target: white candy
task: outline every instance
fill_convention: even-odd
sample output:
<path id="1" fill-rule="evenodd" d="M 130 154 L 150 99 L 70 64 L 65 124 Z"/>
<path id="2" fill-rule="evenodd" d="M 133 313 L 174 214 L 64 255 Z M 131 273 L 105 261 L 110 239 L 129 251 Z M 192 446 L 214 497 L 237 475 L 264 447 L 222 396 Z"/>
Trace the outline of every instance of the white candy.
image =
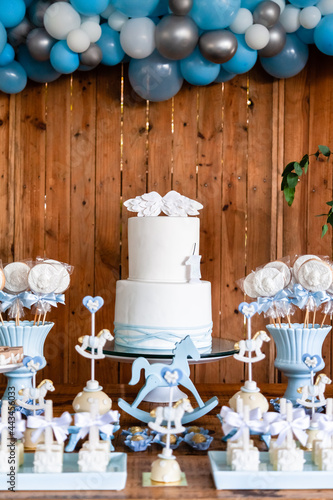
<path id="1" fill-rule="evenodd" d="M 283 262 L 279 261 L 274 261 L 269 263 L 264 266 L 266 268 L 274 268 L 276 269 L 283 274 L 284 278 L 284 287 L 288 286 L 290 284 L 291 278 L 291 271 L 287 265 Z"/>
<path id="2" fill-rule="evenodd" d="M 5 266 L 4 271 L 6 282 L 5 287 L 8 292 L 19 293 L 25 291 L 28 287 L 28 275 L 30 271 L 30 267 L 23 262 L 13 262 Z"/>
<path id="3" fill-rule="evenodd" d="M 43 263 L 34 266 L 30 271 L 28 277 L 28 281 L 30 289 L 35 293 L 42 294 L 46 294 L 55 292 L 59 285 L 59 273 L 55 266 L 51 264 Z"/>
<path id="4" fill-rule="evenodd" d="M 304 256 L 300 256 L 295 262 L 293 268 L 293 272 L 295 279 L 296 277 L 296 282 L 298 279 L 298 271 L 302 264 L 308 260 L 313 259 L 320 261 L 322 260 L 317 256 L 315 255 L 302 255 Z"/>
<path id="5" fill-rule="evenodd" d="M 284 275 L 278 269 L 272 268 L 263 268 L 255 273 L 254 282 L 254 286 L 256 293 L 260 296 L 265 297 L 269 297 L 273 296 L 277 293 L 284 288 L 284 282 L 285 284 Z"/>
<path id="6" fill-rule="evenodd" d="M 67 270 L 65 265 L 55 260 L 48 259 L 48 260 L 43 261 L 48 264 L 52 264 L 58 273 L 59 281 L 59 283 L 57 287 L 54 291 L 54 293 L 63 293 L 69 287 L 70 283 L 70 276 L 68 270 Z"/>
<path id="7" fill-rule="evenodd" d="M 332 271 L 329 265 L 322 261 L 319 261 L 315 259 L 311 259 L 303 263 L 299 269 L 298 274 L 298 280 L 301 285 L 306 289 L 313 292 L 324 291 L 328 289 L 332 285 L 333 276 Z"/>
<path id="8" fill-rule="evenodd" d="M 244 292 L 251 298 L 256 298 L 259 296 L 258 295 L 255 290 L 254 283 L 255 272 L 251 272 L 244 280 L 243 284 Z"/>

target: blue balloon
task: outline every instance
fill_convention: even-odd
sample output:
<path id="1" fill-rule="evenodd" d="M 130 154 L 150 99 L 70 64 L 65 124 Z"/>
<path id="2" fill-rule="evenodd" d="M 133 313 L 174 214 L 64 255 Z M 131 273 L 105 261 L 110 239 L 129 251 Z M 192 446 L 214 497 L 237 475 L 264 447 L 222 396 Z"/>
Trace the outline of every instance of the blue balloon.
<path id="1" fill-rule="evenodd" d="M 28 78 L 36 82 L 44 83 L 53 81 L 60 77 L 61 73 L 57 72 L 52 66 L 49 61 L 38 61 L 32 58 L 26 45 L 20 45 L 18 51 L 18 60 L 25 70 L 28 76 Z"/>
<path id="2" fill-rule="evenodd" d="M 292 5 L 299 8 L 304 8 L 310 6 L 312 6 L 318 3 L 318 0 L 289 0 Z"/>
<path id="3" fill-rule="evenodd" d="M 143 59 L 132 59 L 129 65 L 129 79 L 132 87 L 137 94 L 144 99 L 156 102 L 165 101 L 175 96 L 182 86 L 183 80 L 180 70 L 179 62 L 166 59 L 155 50 L 151 55 Z"/>
<path id="4" fill-rule="evenodd" d="M 70 50 L 65 40 L 61 40 L 56 43 L 52 48 L 50 54 L 50 60 L 51 64 L 56 71 L 60 73 L 67 74 L 74 72 L 79 66 L 80 62 L 78 54 Z"/>
<path id="5" fill-rule="evenodd" d="M 10 44 L 7 43 L 4 48 L 0 54 L 0 66 L 5 66 L 7 65 L 13 61 L 15 57 L 15 52 L 13 48 Z"/>
<path id="6" fill-rule="evenodd" d="M 20 23 L 23 19 L 25 15 L 26 10 L 26 6 L 24 0 L 2 0 L 0 3 L 0 20 L 6 28 L 14 27 Z"/>
<path id="7" fill-rule="evenodd" d="M 111 66 L 116 65 L 121 62 L 124 57 L 125 53 L 122 48 L 120 44 L 120 33 L 116 31 L 109 27 L 108 23 L 101 24 L 102 34 L 97 43 L 101 49 L 103 54 L 102 61 L 103 64 Z"/>
<path id="8" fill-rule="evenodd" d="M 296 34 L 287 34 L 285 46 L 280 53 L 275 56 L 267 58 L 260 57 L 260 62 L 267 73 L 277 78 L 288 78 L 296 75 L 304 68 L 307 62 L 309 53 L 308 46 L 299 39 Z"/>
<path id="9" fill-rule="evenodd" d="M 314 33 L 314 40 L 315 44 L 319 50 L 325 54 L 329 55 L 333 55 L 333 13 L 328 15 L 324 16 L 315 28 Z"/>
<path id="10" fill-rule="evenodd" d="M 3 24 L 0 21 L 0 52 L 2 52 L 6 44 L 7 40 L 7 33 L 5 28 Z"/>
<path id="11" fill-rule="evenodd" d="M 212 30 L 225 28 L 231 24 L 237 13 L 240 7 L 241 0 L 193 0 L 193 6 L 189 14 L 200 28 L 204 30 Z"/>
<path id="12" fill-rule="evenodd" d="M 24 0 L 26 7 L 29 7 L 31 4 L 33 0 Z"/>
<path id="13" fill-rule="evenodd" d="M 114 6 L 118 10 L 120 11 L 129 17 L 144 17 L 148 16 L 153 13 L 157 6 L 158 6 L 159 0 L 111 0 L 110 4 Z"/>
<path id="14" fill-rule="evenodd" d="M 184 78 L 188 82 L 193 85 L 206 85 L 212 83 L 217 77 L 220 71 L 220 65 L 209 61 L 205 58 L 203 56 L 200 51 L 198 45 L 193 52 L 187 58 L 180 60 L 180 66 L 181 72 Z"/>
<path id="15" fill-rule="evenodd" d="M 234 56 L 227 62 L 222 64 L 221 68 L 230 73 L 238 74 L 242 74 L 248 72 L 255 64 L 258 56 L 257 51 L 252 49 L 246 44 L 245 40 L 245 36 L 241 34 L 233 34 L 236 36 L 238 44 L 237 50 Z"/>
<path id="16" fill-rule="evenodd" d="M 150 13 L 150 17 L 159 16 L 163 16 L 167 14 L 169 14 L 169 0 L 159 0 L 159 1 L 155 9 Z"/>
<path id="17" fill-rule="evenodd" d="M 104 11 L 107 7 L 109 3 L 109 0 L 70 0 L 70 2 L 76 11 L 77 11 L 81 14 L 87 16 L 91 16 L 99 14 Z"/>
<path id="18" fill-rule="evenodd" d="M 215 82 L 221 83 L 222 82 L 226 82 L 232 79 L 236 76 L 236 74 L 227 72 L 224 68 L 221 67 L 220 70 L 218 77 L 215 80 Z"/>
<path id="19" fill-rule="evenodd" d="M 300 26 L 300 27 L 295 33 L 302 42 L 309 45 L 310 44 L 314 44 L 314 32 L 315 28 L 311 29 L 307 29 L 302 26 Z"/>
<path id="20" fill-rule="evenodd" d="M 253 12 L 258 5 L 263 0 L 241 0 L 241 8 L 245 8 Z"/>
<path id="21" fill-rule="evenodd" d="M 24 69 L 21 64 L 16 61 L 13 61 L 7 65 L 0 68 L 0 90 L 5 93 L 11 94 L 15 94 L 21 92 L 25 87 L 27 83 L 27 75 Z"/>

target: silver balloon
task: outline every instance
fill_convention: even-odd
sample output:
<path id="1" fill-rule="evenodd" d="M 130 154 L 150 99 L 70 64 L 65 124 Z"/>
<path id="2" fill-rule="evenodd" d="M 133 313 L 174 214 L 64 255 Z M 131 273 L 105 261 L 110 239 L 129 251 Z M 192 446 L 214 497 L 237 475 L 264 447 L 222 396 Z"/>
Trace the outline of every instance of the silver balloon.
<path id="1" fill-rule="evenodd" d="M 37 0 L 37 2 L 33 2 L 29 7 L 28 10 L 28 14 L 31 21 L 34 25 L 36 27 L 43 27 L 44 25 L 43 21 L 45 12 L 47 9 L 51 4 L 51 0 Z"/>
<path id="2" fill-rule="evenodd" d="M 8 38 L 8 42 L 14 47 L 16 47 L 21 44 L 25 42 L 27 37 L 29 33 L 33 28 L 33 26 L 31 22 L 26 18 L 24 18 L 18 25 L 8 30 L 7 34 Z"/>
<path id="3" fill-rule="evenodd" d="M 231 32 L 226 30 L 216 30 L 214 31 L 209 31 L 203 34 L 200 38 L 199 43 L 199 47 L 202 54 L 206 59 L 214 63 L 219 64 L 224 63 L 228 61 L 233 57 L 236 52 L 238 45 L 237 39 L 235 35 Z"/>
<path id="4" fill-rule="evenodd" d="M 261 24 L 268 28 L 272 28 L 279 19 L 280 13 L 280 9 L 279 5 L 275 2 L 270 0 L 265 0 L 257 5 L 257 6 L 253 12 L 253 24 Z"/>
<path id="5" fill-rule="evenodd" d="M 192 8 L 193 4 L 193 0 L 169 0 L 169 9 L 176 15 L 185 15 L 189 13 Z"/>
<path id="6" fill-rule="evenodd" d="M 168 59 L 175 60 L 179 60 L 185 58 L 191 54 L 196 46 L 199 36 L 198 28 L 195 22 L 188 16 L 168 15 L 163 18 L 156 27 L 155 36 L 156 47 L 162 56 Z"/>
<path id="7" fill-rule="evenodd" d="M 268 44 L 262 49 L 257 52 L 262 57 L 273 57 L 281 52 L 286 42 L 286 32 L 284 28 L 281 23 L 276 23 L 273 27 L 269 29 L 269 34 L 270 36 Z"/>
<path id="8" fill-rule="evenodd" d="M 35 59 L 39 61 L 45 61 L 49 60 L 50 52 L 52 48 L 56 41 L 44 28 L 35 28 L 28 34 L 26 42 L 27 47 L 31 56 Z"/>
<path id="9" fill-rule="evenodd" d="M 80 55 L 80 61 L 82 65 L 90 68 L 91 69 L 97 66 L 101 61 L 103 56 L 102 51 L 102 50 L 97 44 L 93 43 L 92 43 L 88 49 L 82 53 Z"/>

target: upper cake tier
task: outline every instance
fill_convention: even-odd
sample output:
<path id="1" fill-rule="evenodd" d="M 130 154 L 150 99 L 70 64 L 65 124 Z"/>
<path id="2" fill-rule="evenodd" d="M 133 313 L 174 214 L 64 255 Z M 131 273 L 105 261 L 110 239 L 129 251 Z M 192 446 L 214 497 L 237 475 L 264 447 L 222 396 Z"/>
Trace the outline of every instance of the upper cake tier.
<path id="1" fill-rule="evenodd" d="M 184 282 L 188 281 L 189 268 L 185 264 L 186 261 L 192 254 L 199 255 L 199 236 L 200 230 L 199 219 L 195 217 L 161 217 L 133 217 L 129 219 L 128 232 L 129 266 L 129 279 L 150 282 Z"/>

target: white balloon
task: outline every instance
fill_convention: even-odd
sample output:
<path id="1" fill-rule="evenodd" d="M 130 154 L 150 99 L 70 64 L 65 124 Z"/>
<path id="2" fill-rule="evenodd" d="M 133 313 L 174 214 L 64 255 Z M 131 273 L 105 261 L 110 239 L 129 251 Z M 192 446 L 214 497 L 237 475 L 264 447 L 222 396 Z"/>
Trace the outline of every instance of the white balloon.
<path id="1" fill-rule="evenodd" d="M 319 1 L 316 5 L 316 6 L 320 11 L 323 16 L 326 15 L 332 14 L 333 12 L 333 0 L 319 0 Z"/>
<path id="2" fill-rule="evenodd" d="M 81 24 L 81 30 L 83 30 L 88 36 L 91 43 L 94 43 L 98 41 L 101 36 L 102 32 L 102 28 L 101 27 L 98 23 L 90 21 L 86 21 Z"/>
<path id="3" fill-rule="evenodd" d="M 100 17 L 99 15 L 89 16 L 85 16 L 81 14 L 81 23 L 83 23 L 89 21 L 94 22 L 99 24 L 100 22 Z"/>
<path id="4" fill-rule="evenodd" d="M 111 28 L 116 31 L 121 31 L 122 28 L 126 21 L 128 21 L 128 16 L 119 11 L 115 11 L 110 15 L 108 19 L 108 23 Z"/>
<path id="5" fill-rule="evenodd" d="M 286 3 L 285 0 L 271 0 L 273 1 L 279 5 L 280 9 L 280 16 L 283 11 L 284 11 Z"/>
<path id="6" fill-rule="evenodd" d="M 299 21 L 300 13 L 300 9 L 291 5 L 286 5 L 286 6 L 280 17 L 279 21 L 280 21 L 282 25 L 285 29 L 287 33 L 292 33 L 296 31 L 297 31 L 300 26 L 300 19 Z"/>
<path id="7" fill-rule="evenodd" d="M 137 59 L 141 59 L 149 56 L 155 50 L 155 31 L 156 27 L 154 22 L 150 18 L 145 17 L 141 18 L 133 18 L 128 20 L 123 26 L 120 33 L 120 43 L 125 53 L 131 57 Z"/>
<path id="8" fill-rule="evenodd" d="M 116 9 L 113 5 L 109 4 L 107 8 L 100 14 L 102 18 L 108 19 L 111 14 L 116 11 Z"/>
<path id="9" fill-rule="evenodd" d="M 77 11 L 67 2 L 57 2 L 50 5 L 46 10 L 44 16 L 44 26 L 47 32 L 54 38 L 61 40 L 65 40 L 69 32 L 80 27 L 81 22 L 81 18 Z"/>
<path id="10" fill-rule="evenodd" d="M 90 39 L 88 35 L 84 30 L 80 29 L 75 29 L 70 32 L 67 37 L 67 44 L 68 46 L 73 52 L 80 53 L 84 52 L 89 48 L 90 44 Z"/>
<path id="11" fill-rule="evenodd" d="M 229 29 L 233 32 L 237 34 L 244 34 L 249 27 L 253 24 L 253 16 L 250 10 L 249 10 L 245 8 L 240 8 L 237 13 L 232 23 L 230 24 Z"/>
<path id="12" fill-rule="evenodd" d="M 307 29 L 311 29 L 315 28 L 321 19 L 321 13 L 319 9 L 315 6 L 310 6 L 301 10 L 299 19 L 300 21 L 301 26 L 302 26 Z"/>
<path id="13" fill-rule="evenodd" d="M 270 38 L 269 31 L 266 27 L 260 24 L 253 24 L 246 30 L 245 35 L 245 41 L 248 46 L 254 50 L 259 50 L 265 48 L 268 43 Z"/>

